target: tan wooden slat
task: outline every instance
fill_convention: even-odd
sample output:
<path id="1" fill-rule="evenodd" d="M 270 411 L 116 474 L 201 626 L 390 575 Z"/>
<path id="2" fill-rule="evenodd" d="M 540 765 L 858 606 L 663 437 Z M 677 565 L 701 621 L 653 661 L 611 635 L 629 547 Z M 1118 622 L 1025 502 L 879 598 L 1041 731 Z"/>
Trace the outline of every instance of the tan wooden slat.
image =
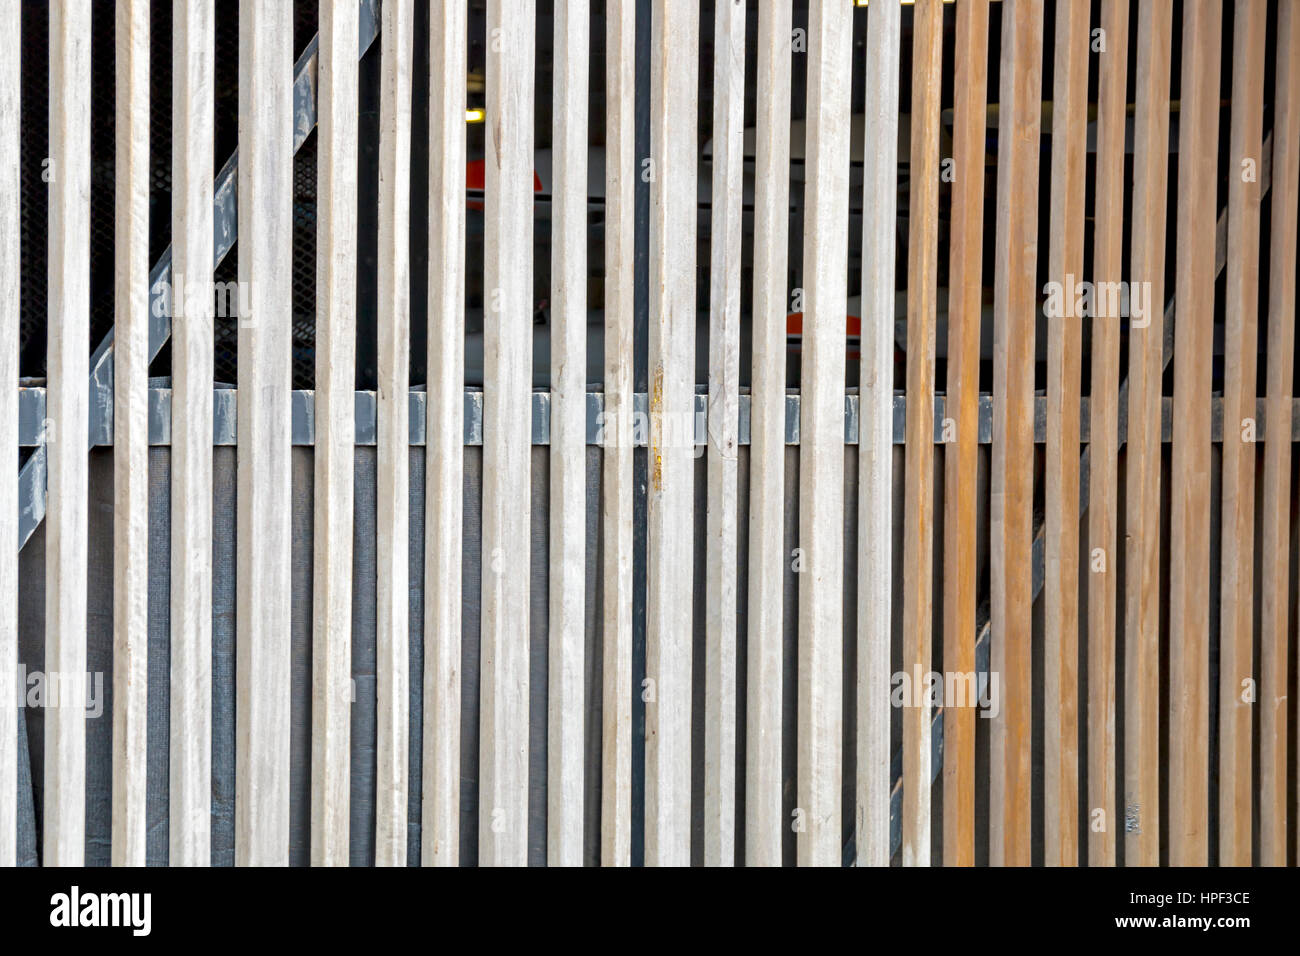
<path id="1" fill-rule="evenodd" d="M 903 611 L 903 665 L 908 677 L 924 676 L 932 671 L 934 442 L 934 364 L 937 284 L 940 83 L 942 64 L 943 8 L 942 0 L 921 0 L 916 4 L 913 53 L 910 171 L 908 288 L 907 297 L 907 391 L 904 508 Z M 928 695 L 919 693 L 903 711 L 903 865 L 925 866 L 930 864 L 931 718 Z"/>
<path id="2" fill-rule="evenodd" d="M 1255 439 L 1260 203 L 1259 169 L 1262 157 L 1266 3 L 1261 0 L 1236 0 L 1233 21 L 1231 136 L 1228 163 L 1229 205 L 1225 321 L 1225 360 L 1222 500 L 1221 601 L 1219 672 L 1219 864 L 1250 866 L 1252 859 L 1252 770 L 1253 704 L 1244 696 L 1245 684 L 1253 679 L 1253 594 L 1256 466 Z M 1248 162 L 1255 175 L 1245 175 Z"/>
<path id="3" fill-rule="evenodd" d="M 695 334 L 696 193 L 699 6 L 686 0 L 664 0 L 652 18 L 651 117 L 650 328 L 649 332 L 650 402 L 647 598 L 645 860 L 647 865 L 686 865 L 690 856 L 692 543 L 693 477 L 693 382 Z"/>
<path id="4" fill-rule="evenodd" d="M 448 0 L 431 8 L 429 208 L 439 212 L 429 217 L 428 409 L 426 459 L 425 594 L 447 595 L 445 600 L 425 600 L 425 646 L 422 784 L 422 865 L 455 866 L 459 864 L 463 503 L 465 215 L 464 172 L 466 157 L 465 116 L 468 36 L 466 0 Z"/>
<path id="5" fill-rule="evenodd" d="M 1090 449 L 1088 527 L 1089 567 L 1086 578 L 1088 607 L 1087 793 L 1088 861 L 1091 866 L 1115 866 L 1118 825 L 1115 794 L 1116 618 L 1118 459 L 1118 418 L 1121 303 L 1103 290 L 1123 281 L 1123 253 L 1128 22 L 1128 0 L 1104 0 L 1101 21 L 1106 50 L 1098 53 L 1099 97 L 1097 119 L 1095 222 L 1093 253 L 1093 298 L 1090 409 Z"/>
<path id="6" fill-rule="evenodd" d="M 808 91 L 806 219 L 804 254 L 805 304 L 802 343 L 799 491 L 799 546 L 803 553 L 799 586 L 799 616 L 797 746 L 797 864 L 837 867 L 841 854 L 843 501 L 844 497 L 844 411 L 847 238 L 844 211 L 847 207 L 850 140 L 852 8 L 847 4 L 817 4 L 810 9 L 808 34 Z"/>
<path id="7" fill-rule="evenodd" d="M 241 0 L 239 15 L 239 220 L 257 227 L 243 230 L 237 247 L 239 281 L 245 285 L 238 334 L 238 415 L 236 659 L 236 744 L 235 857 L 238 865 L 287 865 L 289 842 L 289 721 L 290 715 L 291 323 L 292 193 L 292 4 L 284 0 Z"/>
<path id="8" fill-rule="evenodd" d="M 1035 284 L 1043 16 L 1042 0 L 1023 0 L 1003 10 L 1000 74 L 1000 115 L 995 282 L 994 395 L 990 536 L 991 578 L 992 670 L 1002 675 L 1002 706 L 993 722 L 991 746 L 990 859 L 994 865 L 1028 865 L 1030 861 L 1031 691 L 1031 574 L 1033 483 L 1034 316 L 1037 309 Z"/>
<path id="9" fill-rule="evenodd" d="M 114 460 L 113 747 L 111 860 L 117 866 L 144 866 L 146 857 L 148 569 L 149 488 L 148 480 L 149 232 L 149 3 L 145 0 L 118 0 L 115 13 L 116 48 L 114 330 Z M 196 833 L 207 832 L 208 803 L 202 803 L 202 822 L 194 815 L 171 820 L 173 846 Z M 205 206 L 212 210 L 210 168 Z M 173 685 L 173 697 L 190 689 Z M 175 639 L 172 652 L 174 666 L 179 654 Z M 210 754 L 210 731 L 202 740 Z M 173 752 L 173 778 L 180 758 Z M 172 863 L 183 863 L 173 852 Z"/>
<path id="10" fill-rule="evenodd" d="M 1288 596 L 1291 572 L 1289 540 L 1291 484 L 1291 443 L 1295 317 L 1295 290 L 1298 176 L 1300 157 L 1300 10 L 1295 0 L 1284 0 L 1277 9 L 1277 83 L 1274 104 L 1270 265 L 1269 270 L 1266 388 L 1267 393 L 1261 561 L 1260 666 L 1258 697 L 1260 708 L 1260 859 L 1260 865 L 1278 866 L 1287 864 L 1287 774 L 1287 674 L 1289 646 Z"/>
<path id="11" fill-rule="evenodd" d="M 746 695 L 745 863 L 749 866 L 779 866 L 786 822 L 782 808 L 783 579 L 787 560 L 784 541 L 786 332 L 788 269 L 792 3 L 788 0 L 763 0 L 759 7 L 756 65 L 757 74 L 753 270 L 753 355 L 749 491 L 748 612 Z"/>
<path id="12" fill-rule="evenodd" d="M 587 182 L 590 6 L 588 0 L 559 0 L 555 6 L 552 267 L 552 387 L 550 463 L 550 525 L 548 730 L 547 849 L 549 864 L 579 866 L 583 861 L 586 470 Z"/>
<path id="13" fill-rule="evenodd" d="M 49 7 L 49 151 L 47 416 L 44 429 L 48 460 L 46 517 L 45 664 L 47 679 L 58 678 L 59 698 L 45 709 L 45 773 L 42 862 L 48 866 L 80 866 L 84 860 L 85 810 L 88 467 L 85 440 L 88 431 L 90 125 L 90 4 L 84 0 L 69 0 Z"/>
<path id="14" fill-rule="evenodd" d="M 1173 435 L 1170 498 L 1170 618 L 1169 861 L 1171 865 L 1204 865 L 1208 858 L 1208 676 L 1210 485 L 1210 403 L 1213 349 L 1215 196 L 1218 125 L 1218 104 L 1222 8 L 1216 0 L 1187 0 L 1183 26 L 1176 271 L 1178 318 L 1174 357 Z"/>
<path id="15" fill-rule="evenodd" d="M 955 674 L 975 674 L 978 447 L 980 342 L 982 310 L 982 245 L 984 216 L 989 8 L 986 0 L 974 0 L 957 6 L 954 95 L 953 167 L 947 403 L 955 428 L 954 441 L 944 451 L 944 671 Z M 950 867 L 975 865 L 975 701 L 968 701 L 968 706 L 946 706 L 944 715 L 943 810 L 943 862 Z M 881 439 L 892 440 L 891 430 L 882 432 Z M 880 343 L 892 349 L 892 337 Z"/>
<path id="16" fill-rule="evenodd" d="M 1131 282 L 1142 283 L 1148 315 L 1130 323 L 1129 389 L 1126 460 L 1125 705 L 1125 744 L 1124 823 L 1126 864 L 1152 866 L 1159 864 L 1159 805 L 1160 541 L 1161 411 L 1165 237 L 1167 195 L 1170 70 L 1172 34 L 1171 4 L 1142 2 L 1138 12 L 1131 254 Z"/>
<path id="17" fill-rule="evenodd" d="M 377 647 L 376 865 L 404 866 L 406 862 L 408 783 L 409 687 L 408 631 L 409 627 L 409 420 L 410 290 L 409 217 L 413 8 L 411 0 L 389 0 L 381 6 L 381 50 L 378 240 L 378 352 L 376 516 Z"/>
<path id="18" fill-rule="evenodd" d="M 1081 350 L 1081 317 L 1074 313 L 1075 287 L 1083 279 L 1086 152 L 1082 147 L 1086 136 L 1090 58 L 1089 4 L 1073 3 L 1060 7 L 1056 25 L 1052 123 L 1051 222 L 1048 277 L 1060 289 L 1060 309 L 1047 308 L 1047 426 L 1045 460 L 1044 687 L 1044 859 L 1048 866 L 1075 866 L 1078 862 L 1078 756 L 1079 525 Z M 1123 59 L 1123 53 L 1099 60 L 1100 65 Z"/>
<path id="19" fill-rule="evenodd" d="M 18 444 L 18 374 L 20 299 L 20 178 L 18 162 L 11 162 L 0 168 L 0 447 L 12 449 Z M 0 155 L 17 158 L 19 151 L 21 73 L 20 68 L 21 10 L 18 0 L 0 2 L 0 17 L 9 26 L 0 39 Z M 18 600 L 17 547 L 0 547 L 0 646 L 0 701 L 16 701 L 18 692 L 17 608 Z M 0 817 L 0 867 L 17 865 L 17 768 L 18 764 L 17 707 L 0 707 L 0 799 L 6 802 Z M 0 542 L 17 542 L 18 488 L 16 467 L 0 469 Z"/>
<path id="20" fill-rule="evenodd" d="M 487 15 L 486 121 L 488 125 L 485 191 L 485 294 L 489 297 L 485 321 L 481 656 L 480 795 L 479 819 L 480 861 L 487 865 L 525 865 L 527 853 L 529 650 L 529 560 L 519 550 L 530 540 L 529 489 L 531 416 L 533 192 L 533 104 L 536 8 L 534 0 L 489 0 Z"/>
<path id="21" fill-rule="evenodd" d="M 633 474 L 632 423 L 635 221 L 635 185 L 639 167 L 635 151 L 635 9 L 631 3 L 617 2 L 606 6 L 606 79 L 605 356 L 602 482 L 602 750 L 601 863 L 607 866 L 629 866 L 631 861 L 632 683 L 632 646 Z"/>
<path id="22" fill-rule="evenodd" d="M 706 591 L 704 842 L 703 857 L 707 866 L 729 866 L 735 863 L 735 821 L 737 579 L 740 309 L 745 83 L 745 5 L 722 3 L 716 5 L 714 40 L 714 108 L 713 123 L 709 348 L 708 455 Z"/>
<path id="23" fill-rule="evenodd" d="M 316 325 L 313 574 L 311 859 L 314 866 L 343 866 L 349 863 L 352 585 L 355 410 L 358 98 L 358 57 L 359 5 L 321 0 L 319 12 Z"/>
<path id="24" fill-rule="evenodd" d="M 857 786 L 856 845 L 858 866 L 887 866 L 891 842 L 889 807 L 892 786 L 890 724 L 892 601 L 893 390 L 897 222 L 898 133 L 901 12 L 898 0 L 880 0 L 868 10 L 864 131 L 863 236 L 859 474 L 857 740 Z M 966 8 L 959 8 L 959 24 L 965 21 Z M 783 352 L 784 340 L 773 345 Z"/>

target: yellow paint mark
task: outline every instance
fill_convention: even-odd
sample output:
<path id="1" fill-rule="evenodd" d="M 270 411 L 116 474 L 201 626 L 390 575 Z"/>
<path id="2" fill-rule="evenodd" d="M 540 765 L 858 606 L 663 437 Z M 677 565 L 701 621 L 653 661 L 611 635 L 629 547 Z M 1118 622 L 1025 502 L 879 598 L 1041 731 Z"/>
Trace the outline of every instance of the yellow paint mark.
<path id="1" fill-rule="evenodd" d="M 663 367 L 661 363 L 655 367 L 649 403 L 651 451 L 654 463 L 651 476 L 652 488 L 655 493 L 662 493 L 662 451 L 661 446 L 662 432 L 663 395 L 664 373 Z"/>

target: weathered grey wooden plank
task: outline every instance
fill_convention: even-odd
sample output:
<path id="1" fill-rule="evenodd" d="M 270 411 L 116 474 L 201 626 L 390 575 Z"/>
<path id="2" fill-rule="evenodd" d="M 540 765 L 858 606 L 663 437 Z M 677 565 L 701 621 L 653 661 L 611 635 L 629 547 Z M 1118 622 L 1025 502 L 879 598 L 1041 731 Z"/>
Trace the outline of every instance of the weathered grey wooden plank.
<path id="1" fill-rule="evenodd" d="M 482 566 L 480 776 L 479 818 L 480 862 L 487 865 L 525 865 L 527 857 L 529 583 L 526 558 L 519 556 L 519 544 L 528 540 L 530 501 L 520 490 L 529 487 L 530 386 L 532 345 L 533 119 L 535 0 L 489 0 L 487 15 L 488 47 L 486 78 L 487 150 L 485 189 L 485 288 L 490 304 L 485 339 Z"/>
<path id="2" fill-rule="evenodd" d="M 72 0 L 49 7 L 49 155 L 47 412 L 44 427 L 48 466 L 45 610 L 46 623 L 45 669 L 59 678 L 59 699 L 45 710 L 44 861 L 49 866 L 80 866 L 84 860 L 87 553 L 87 460 L 84 439 L 88 431 L 90 129 L 90 3 Z"/>
<path id="3" fill-rule="evenodd" d="M 429 223 L 428 396 L 430 409 L 426 445 L 425 594 L 445 594 L 446 600 L 425 601 L 422 790 L 422 865 L 455 866 L 459 863 L 461 666 L 462 514 L 463 505 L 465 213 L 464 191 L 467 34 L 467 0 L 448 0 L 431 8 L 429 191 Z"/>
<path id="4" fill-rule="evenodd" d="M 787 276 L 788 266 L 792 3 L 788 0 L 763 0 L 759 8 L 757 51 L 757 117 L 755 141 L 755 172 L 752 407 L 750 432 L 748 604 L 746 699 L 745 863 L 749 866 L 780 866 L 782 835 L 787 824 L 782 812 L 783 577 L 788 558 L 784 549 Z"/>
<path id="5" fill-rule="evenodd" d="M 549 571 L 547 857 L 550 865 L 581 865 L 583 860 L 585 592 L 586 472 L 585 442 L 586 420 L 587 248 L 587 181 L 590 6 L 588 0 L 559 0 L 555 6 L 552 267 L 552 429 L 550 451 L 550 567 Z"/>
<path id="6" fill-rule="evenodd" d="M 891 709 L 889 705 L 893 570 L 892 539 L 896 250 L 897 234 L 897 176 L 901 9 L 897 0 L 881 0 L 868 11 L 864 153 L 861 351 L 858 567 L 856 832 L 857 865 L 886 866 L 889 861 L 890 727 Z M 785 362 L 778 357 L 779 384 L 784 386 Z M 786 345 L 783 335 L 772 347 L 782 356 Z M 776 644 L 778 677 L 780 645 Z M 779 733 L 776 757 L 779 771 Z"/>
<path id="7" fill-rule="evenodd" d="M 12 450 L 18 445 L 19 411 L 18 373 L 20 301 L 20 179 L 18 162 L 11 162 L 0 170 L 0 447 Z M 9 542 L 0 547 L 0 636 L 0 701 L 16 701 L 18 692 L 17 649 L 18 548 L 12 546 L 19 537 L 18 473 L 15 467 L 0 469 L 0 542 Z M 21 73 L 20 68 L 21 13 L 20 0 L 5 0 L 0 5 L 0 20 L 9 26 L 0 37 L 0 155 L 15 157 L 19 155 Z M 18 709 L 14 706 L 0 707 L 0 800 L 5 801 L 0 817 L 0 866 L 13 866 L 17 864 Z"/>
<path id="8" fill-rule="evenodd" d="M 283 320 L 291 311 L 292 202 L 292 4 L 286 0 L 241 0 L 239 72 L 239 220 L 257 227 L 243 230 L 238 245 L 238 276 L 248 290 L 238 333 L 238 373 L 237 578 L 239 585 L 236 603 L 236 862 L 241 865 L 287 865 L 289 838 L 290 585 L 291 324 Z"/>
<path id="9" fill-rule="evenodd" d="M 842 710 L 842 626 L 844 455 L 843 429 L 847 247 L 845 212 L 848 201 L 851 90 L 852 8 L 847 4 L 818 4 L 811 7 L 808 32 L 808 96 L 807 191 L 804 257 L 805 307 L 802 335 L 799 545 L 802 552 L 799 594 L 797 809 L 797 860 L 800 865 L 839 866 L 841 838 Z"/>
<path id="10" fill-rule="evenodd" d="M 740 308 L 745 82 L 745 5 L 717 3 L 714 36 L 714 96 L 712 174 L 708 422 L 705 617 L 706 627 L 705 696 L 704 863 L 713 866 L 735 865 L 736 645 L 738 600 L 737 570 Z"/>
<path id="11" fill-rule="evenodd" d="M 316 334 L 313 572 L 311 860 L 314 866 L 342 866 L 349 862 L 350 789 L 352 580 L 355 412 L 354 407 L 356 316 L 358 93 L 358 6 L 322 0 L 319 9 Z"/>
<path id="12" fill-rule="evenodd" d="M 638 167 L 635 150 L 635 9 L 632 3 L 620 2 L 606 5 L 606 79 L 605 360 L 604 407 L 597 432 L 603 445 L 602 504 L 602 751 L 601 864 L 608 866 L 629 866 L 631 861 L 632 684 L 633 438 L 632 430 L 635 219 L 635 186 Z"/>
<path id="13" fill-rule="evenodd" d="M 381 6 L 381 50 L 378 237 L 377 284 L 378 381 L 376 503 L 376 630 L 377 739 L 376 772 L 376 865 L 406 865 L 409 727 L 409 564 L 409 473 L 410 249 L 409 238 L 411 103 L 414 10 L 411 0 L 389 0 Z"/>
<path id="14" fill-rule="evenodd" d="M 212 502 L 213 297 L 212 293 L 213 227 L 212 201 L 215 46 L 213 3 L 173 3 L 173 143 L 172 265 L 171 284 L 173 411 L 171 470 L 171 679 L 169 735 L 170 862 L 174 865 L 207 865 L 210 861 L 211 754 Z M 129 347 L 121 335 L 126 317 L 119 313 L 115 333 L 115 367 L 120 370 L 123 349 Z M 115 375 L 115 393 L 119 395 L 123 384 Z"/>
<path id="15" fill-rule="evenodd" d="M 113 684 L 112 863 L 119 866 L 144 866 L 146 846 L 147 609 L 148 601 L 148 368 L 149 116 L 149 3 L 144 0 L 118 0 L 115 13 L 116 51 L 114 311 L 117 347 L 114 353 L 114 517 Z M 207 833 L 208 803 L 202 803 L 202 822 L 191 816 L 170 822 L 173 848 L 181 838 L 179 831 Z M 211 385 L 206 388 L 210 431 Z M 177 774 L 179 758 L 173 754 L 173 779 Z M 173 665 L 177 664 L 177 642 L 173 639 Z M 172 853 L 172 863 L 189 862 Z M 174 744 L 176 718 L 172 718 Z"/>

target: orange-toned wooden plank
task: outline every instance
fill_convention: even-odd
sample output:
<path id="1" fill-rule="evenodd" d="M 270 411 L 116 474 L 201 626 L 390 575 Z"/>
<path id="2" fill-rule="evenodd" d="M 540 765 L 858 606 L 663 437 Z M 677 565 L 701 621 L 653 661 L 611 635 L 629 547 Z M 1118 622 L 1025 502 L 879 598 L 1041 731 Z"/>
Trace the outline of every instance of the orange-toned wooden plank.
<path id="1" fill-rule="evenodd" d="M 1023 0 L 1004 9 L 1001 45 L 998 190 L 995 288 L 993 462 L 991 481 L 991 578 L 992 668 L 1002 679 L 1002 705 L 994 722 L 991 745 L 991 781 L 990 860 L 995 865 L 1026 865 L 1030 864 L 1032 713 L 1031 657 L 1034 353 L 1034 317 L 1036 313 L 1037 202 L 1040 141 L 1043 10 L 1041 0 Z"/>
<path id="2" fill-rule="evenodd" d="M 1046 865 L 1076 866 L 1078 859 L 1078 685 L 1077 660 L 1079 629 L 1079 490 L 1081 351 L 1081 320 L 1074 307 L 1076 285 L 1082 277 L 1083 262 L 1086 153 L 1080 146 L 1086 135 L 1089 60 L 1090 56 L 1089 5 L 1076 3 L 1058 9 L 1053 90 L 1050 247 L 1048 304 L 1047 395 L 1045 494 L 1044 771 L 1044 844 Z"/>

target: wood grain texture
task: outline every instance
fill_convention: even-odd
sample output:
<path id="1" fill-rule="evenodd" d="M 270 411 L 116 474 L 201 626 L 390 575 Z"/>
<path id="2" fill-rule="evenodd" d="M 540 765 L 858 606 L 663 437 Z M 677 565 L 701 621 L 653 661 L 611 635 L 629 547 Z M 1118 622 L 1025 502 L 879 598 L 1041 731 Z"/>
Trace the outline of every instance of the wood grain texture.
<path id="1" fill-rule="evenodd" d="M 921 678 L 932 671 L 934 446 L 934 362 L 937 288 L 939 149 L 943 22 L 942 0 L 921 0 L 916 4 L 913 43 L 908 275 L 907 298 L 907 394 L 905 464 L 903 572 L 903 665 L 916 690 L 922 688 Z M 903 865 L 930 865 L 931 717 L 928 694 L 920 693 L 903 710 Z"/>
<path id="2" fill-rule="evenodd" d="M 957 674 L 976 674 L 976 661 L 978 428 L 985 174 L 989 7 L 986 0 L 976 0 L 957 6 L 955 59 L 953 155 L 954 173 L 951 222 L 949 337 L 946 394 L 948 415 L 955 423 L 955 441 L 944 450 L 944 543 L 943 547 L 944 671 Z M 943 802 L 943 853 L 946 866 L 973 866 L 975 861 L 975 703 L 972 699 L 966 707 L 946 705 L 944 715 Z M 892 428 L 881 432 L 880 440 L 892 440 Z M 887 495 L 890 489 L 883 483 L 877 494 Z M 881 342 L 892 347 L 892 337 Z"/>
<path id="3" fill-rule="evenodd" d="M 590 4 L 587 0 L 559 0 L 555 8 L 552 256 L 551 315 L 552 328 L 551 381 L 549 636 L 548 716 L 547 853 L 549 865 L 580 866 L 583 860 L 585 674 L 586 469 L 587 183 Z"/>
<path id="4" fill-rule="evenodd" d="M 1047 402 L 1045 468 L 1044 673 L 1044 860 L 1048 866 L 1076 866 L 1079 848 L 1078 815 L 1079 789 L 1078 714 L 1080 419 L 1081 369 L 1081 318 L 1074 309 L 1076 285 L 1083 280 L 1086 152 L 1080 146 L 1086 139 L 1090 58 L 1089 4 L 1072 3 L 1060 7 L 1056 23 L 1052 126 L 1049 282 L 1058 283 L 1060 309 L 1047 308 Z M 1099 69 L 1124 56 L 1100 58 Z"/>
<path id="5" fill-rule="evenodd" d="M 238 245 L 238 275 L 248 290 L 238 329 L 238 415 L 236 659 L 236 741 L 235 856 L 237 865 L 287 865 L 289 844 L 289 735 L 285 732 L 290 720 L 291 326 L 285 319 L 291 312 L 292 222 L 292 4 L 284 0 L 241 0 L 239 15 L 239 221 L 257 226 L 242 231 Z"/>
<path id="6" fill-rule="evenodd" d="M 1291 442 L 1295 328 L 1297 199 L 1300 190 L 1300 6 L 1294 0 L 1284 0 L 1277 9 L 1277 84 L 1274 101 L 1272 180 L 1266 376 L 1266 422 L 1261 555 L 1260 660 L 1258 698 L 1260 709 L 1259 830 L 1261 866 L 1283 866 L 1287 860 L 1288 675 L 1289 635 L 1288 598 L 1291 576 L 1289 536 L 1291 493 Z"/>
<path id="7" fill-rule="evenodd" d="M 1032 714 L 1031 660 L 1034 344 L 1034 317 L 1036 313 L 1037 204 L 1040 137 L 1043 10 L 1041 0 L 1022 0 L 1004 10 L 1000 70 L 1000 117 L 995 278 L 993 440 L 990 513 L 992 669 L 1002 675 L 1002 706 L 992 722 L 990 808 L 990 860 L 993 865 L 1029 865 Z"/>
<path id="8" fill-rule="evenodd" d="M 899 108 L 901 9 L 897 0 L 881 0 L 868 10 L 864 131 L 861 346 L 858 539 L 856 842 L 858 866 L 887 866 L 890 858 L 891 716 L 890 704 L 893 566 L 892 546 L 894 377 Z M 959 8 L 959 24 L 965 20 L 966 8 Z M 784 339 L 773 346 L 784 351 Z"/>
<path id="9" fill-rule="evenodd" d="M 1210 403 L 1213 353 L 1215 200 L 1218 130 L 1218 104 L 1222 8 L 1211 0 L 1191 0 L 1185 5 L 1183 25 L 1176 273 L 1178 317 L 1174 357 L 1173 431 L 1170 500 L 1170 586 L 1169 660 L 1170 704 L 1169 771 L 1169 861 L 1171 865 L 1204 865 L 1208 858 L 1208 675 L 1210 487 Z"/>
<path id="10" fill-rule="evenodd" d="M 646 675 L 651 698 L 646 701 L 645 861 L 647 865 L 686 865 L 690 859 L 692 542 L 693 483 L 693 389 L 696 308 L 695 301 L 699 8 L 687 0 L 663 0 L 652 19 L 651 117 L 649 401 L 650 415 L 649 452 Z"/>
<path id="11" fill-rule="evenodd" d="M 114 372 L 113 685 L 112 864 L 119 866 L 142 866 L 146 863 L 148 563 L 149 489 L 148 469 L 149 247 L 149 4 L 143 0 L 118 0 L 115 12 L 115 143 Z M 201 803 L 202 821 L 196 812 L 170 820 L 173 849 L 171 863 L 180 864 L 175 846 L 208 831 L 208 803 Z M 184 654 L 172 640 L 173 665 Z M 173 779 L 183 757 L 172 755 Z M 172 699 L 190 688 L 173 684 Z M 212 209 L 210 177 L 206 207 Z M 202 739 L 210 754 L 210 733 Z M 206 853 L 197 863 L 209 863 Z"/>
<path id="12" fill-rule="evenodd" d="M 633 438 L 632 434 L 633 352 L 635 297 L 635 187 L 638 164 L 635 147 L 635 8 L 623 2 L 606 6 L 606 107 L 605 335 L 602 476 L 602 628 L 601 863 L 607 866 L 631 865 L 632 685 Z"/>
<path id="13" fill-rule="evenodd" d="M 785 826 L 782 799 L 783 644 L 785 547 L 784 541 L 786 332 L 789 241 L 791 58 L 792 6 L 790 0 L 763 0 L 759 7 L 756 53 L 757 93 L 753 267 L 753 351 L 749 493 L 747 670 L 746 674 L 745 857 L 746 866 L 779 866 Z"/>
<path id="14" fill-rule="evenodd" d="M 1267 4 L 1261 0 L 1236 0 L 1233 21 L 1231 133 L 1228 160 L 1228 236 L 1224 342 L 1225 346 L 1222 464 L 1222 523 L 1219 661 L 1219 864 L 1249 866 L 1252 861 L 1252 770 L 1253 704 L 1243 699 L 1246 683 L 1253 680 L 1253 584 L 1255 539 L 1256 425 L 1256 378 L 1259 305 L 1259 252 L 1264 74 Z M 1245 175 L 1248 163 L 1255 175 Z"/>
<path id="15" fill-rule="evenodd" d="M 355 418 L 358 95 L 358 5 L 321 0 L 319 11 L 318 117 L 315 413 L 313 571 L 311 861 L 315 866 L 343 866 L 349 863 L 351 726 L 353 509 Z"/>
<path id="16" fill-rule="evenodd" d="M 0 167 L 0 447 L 14 449 L 18 442 L 18 388 L 20 333 L 20 167 L 15 161 Z M 9 542 L 0 548 L 0 701 L 16 701 L 18 692 L 17 648 L 18 548 L 18 498 L 17 467 L 0 469 L 0 542 Z M 0 38 L 0 156 L 19 156 L 21 76 L 20 68 L 21 10 L 19 0 L 4 0 L 0 5 L 0 18 L 11 27 Z M 0 814 L 0 866 L 9 867 L 17 864 L 18 708 L 0 706 L 0 798 L 6 802 Z"/>
<path id="17" fill-rule="evenodd" d="M 1101 25 L 1105 38 L 1105 51 L 1097 53 L 1099 79 L 1093 257 L 1093 277 L 1088 530 L 1089 568 L 1086 576 L 1088 608 L 1087 792 L 1088 861 L 1091 866 L 1115 866 L 1119 826 L 1116 811 L 1116 609 L 1118 486 L 1118 444 L 1121 301 L 1119 291 L 1123 276 L 1126 96 L 1129 0 L 1103 0 Z"/>
<path id="18" fill-rule="evenodd" d="M 406 865 L 409 731 L 409 531 L 410 191 L 412 47 L 414 10 L 411 0 L 388 0 L 381 7 L 381 52 L 377 285 L 378 291 L 377 325 L 378 353 L 376 511 L 376 628 L 377 743 L 376 758 L 376 865 L 402 866 Z"/>
<path id="19" fill-rule="evenodd" d="M 1165 249 L 1171 68 L 1172 6 L 1145 2 L 1139 4 L 1135 88 L 1135 117 L 1130 280 L 1147 288 L 1148 315 L 1130 323 L 1129 382 L 1126 461 L 1125 584 L 1125 737 L 1124 824 L 1126 866 L 1159 864 L 1160 684 L 1160 590 L 1161 452 Z"/>
<path id="20" fill-rule="evenodd" d="M 745 5 L 722 3 L 716 5 L 714 40 L 714 94 L 710 252 L 709 391 L 707 418 L 707 484 L 705 615 L 705 696 L 704 863 L 708 866 L 729 866 L 735 863 L 737 637 L 739 382 L 741 305 L 740 294 L 743 211 L 745 71 Z"/>
<path id="21" fill-rule="evenodd" d="M 445 594 L 447 599 L 424 601 L 425 659 L 423 693 L 424 710 L 422 776 L 422 865 L 455 866 L 459 864 L 460 788 L 463 501 L 465 230 L 464 171 L 466 159 L 465 123 L 468 29 L 466 0 L 449 0 L 431 8 L 429 208 L 439 214 L 429 216 L 428 409 L 426 448 L 425 594 Z"/>
<path id="22" fill-rule="evenodd" d="M 489 45 L 486 76 L 487 152 L 485 187 L 485 258 L 484 287 L 489 306 L 485 320 L 484 429 L 483 461 L 480 776 L 479 822 L 480 862 L 486 865 L 525 866 L 527 855 L 529 712 L 529 571 L 527 558 L 519 554 L 521 544 L 529 540 L 529 498 L 530 464 L 533 285 L 533 110 L 536 8 L 534 0 L 489 0 L 487 18 Z"/>
<path id="23" fill-rule="evenodd" d="M 49 140 L 47 405 L 44 438 L 48 457 L 45 572 L 45 669 L 48 680 L 59 679 L 59 695 L 45 710 L 45 765 L 42 862 L 48 866 L 81 866 L 84 860 L 85 815 L 88 468 L 85 440 L 88 430 L 91 7 L 85 0 L 72 0 L 49 7 Z"/>
<path id="24" fill-rule="evenodd" d="M 799 469 L 799 543 L 804 559 L 799 579 L 797 757 L 797 863 L 802 866 L 840 866 L 841 842 L 843 583 L 844 413 L 847 242 L 845 212 L 849 193 L 852 9 L 848 4 L 819 4 L 811 7 L 808 32 L 807 186 L 804 255 L 805 304 L 802 339 Z"/>
<path id="25" fill-rule="evenodd" d="M 208 865 L 210 861 L 211 778 L 212 548 L 213 295 L 211 289 L 214 255 L 213 242 L 214 6 L 211 2 L 173 3 L 173 142 L 181 145 L 172 153 L 172 335 L 171 566 L 170 821 L 170 862 L 174 865 Z M 115 333 L 115 360 L 121 361 L 121 342 Z"/>

